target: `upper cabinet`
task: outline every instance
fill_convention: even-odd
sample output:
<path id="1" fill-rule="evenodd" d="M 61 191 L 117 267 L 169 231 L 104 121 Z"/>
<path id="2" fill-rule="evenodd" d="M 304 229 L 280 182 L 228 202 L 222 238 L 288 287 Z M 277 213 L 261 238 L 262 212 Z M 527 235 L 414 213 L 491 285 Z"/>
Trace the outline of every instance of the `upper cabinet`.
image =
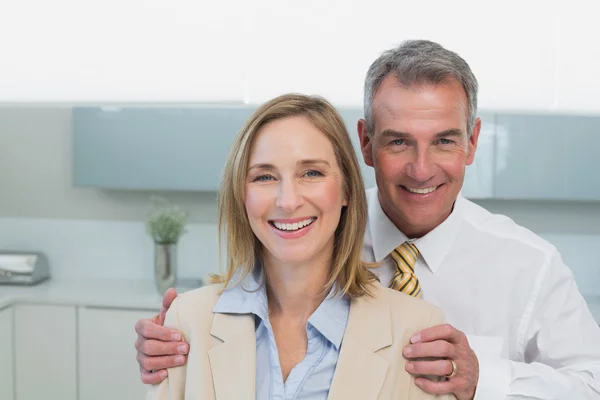
<path id="1" fill-rule="evenodd" d="M 586 117 L 552 116 L 500 115 L 496 118 L 497 127 L 496 139 L 495 197 L 503 199 L 518 199 L 587 200 L 600 200 L 600 180 L 595 162 L 600 144 L 600 118 Z"/>
<path id="2" fill-rule="evenodd" d="M 475 155 L 475 159 L 472 165 L 466 167 L 465 177 L 461 193 L 464 197 L 472 199 L 481 199 L 492 198 L 494 194 L 494 171 L 495 149 L 495 117 L 493 114 L 485 115 L 480 115 L 482 124 Z"/>
<path id="3" fill-rule="evenodd" d="M 214 191 L 218 187 L 222 169 L 235 136 L 254 109 L 249 107 L 207 107 L 169 108 L 74 108 L 73 113 L 74 144 L 73 149 L 73 180 L 75 186 L 117 189 L 155 190 Z"/>

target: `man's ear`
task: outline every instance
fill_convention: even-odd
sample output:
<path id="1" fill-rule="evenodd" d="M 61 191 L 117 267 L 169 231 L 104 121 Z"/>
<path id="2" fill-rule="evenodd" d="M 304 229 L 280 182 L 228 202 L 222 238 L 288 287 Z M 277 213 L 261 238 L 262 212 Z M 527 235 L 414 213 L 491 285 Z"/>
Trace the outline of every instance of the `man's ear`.
<path id="1" fill-rule="evenodd" d="M 357 128 L 361 150 L 365 164 L 369 166 L 373 167 L 372 138 L 369 134 L 366 121 L 365 119 L 360 119 L 357 124 Z"/>
<path id="2" fill-rule="evenodd" d="M 481 128 L 481 122 L 480 118 L 477 118 L 474 125 L 472 130 L 471 135 L 468 139 L 468 145 L 467 154 L 466 165 L 470 165 L 474 162 L 476 150 L 478 144 L 478 140 Z"/>

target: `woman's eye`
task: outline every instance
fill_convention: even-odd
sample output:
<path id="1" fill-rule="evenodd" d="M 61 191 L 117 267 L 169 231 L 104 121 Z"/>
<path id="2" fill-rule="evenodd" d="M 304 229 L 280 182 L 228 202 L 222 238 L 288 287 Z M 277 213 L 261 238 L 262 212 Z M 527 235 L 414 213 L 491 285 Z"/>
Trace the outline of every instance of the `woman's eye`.
<path id="1" fill-rule="evenodd" d="M 309 170 L 305 172 L 305 175 L 308 177 L 317 177 L 322 176 L 322 173 L 316 170 Z"/>
<path id="2" fill-rule="evenodd" d="M 268 175 L 260 175 L 253 179 L 255 180 L 252 181 L 268 181 L 274 179 L 272 176 Z"/>

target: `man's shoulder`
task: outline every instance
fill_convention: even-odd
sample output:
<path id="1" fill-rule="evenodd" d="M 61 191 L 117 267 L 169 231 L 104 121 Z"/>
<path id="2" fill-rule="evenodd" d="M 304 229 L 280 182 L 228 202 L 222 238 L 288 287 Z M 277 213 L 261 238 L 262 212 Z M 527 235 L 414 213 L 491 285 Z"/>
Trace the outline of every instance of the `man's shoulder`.
<path id="1" fill-rule="evenodd" d="M 462 219 L 470 228 L 474 230 L 487 240 L 491 239 L 522 246 L 547 254 L 553 254 L 557 249 L 546 240 L 530 230 L 517 223 L 509 217 L 502 214 L 494 213 L 475 203 L 465 198 L 461 198 Z"/>

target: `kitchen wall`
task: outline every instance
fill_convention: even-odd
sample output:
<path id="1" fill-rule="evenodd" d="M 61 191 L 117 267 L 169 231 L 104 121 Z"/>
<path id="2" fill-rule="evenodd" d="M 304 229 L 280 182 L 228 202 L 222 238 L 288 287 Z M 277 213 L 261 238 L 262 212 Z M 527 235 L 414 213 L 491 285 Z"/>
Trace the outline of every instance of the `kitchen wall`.
<path id="1" fill-rule="evenodd" d="M 180 277 L 205 277 L 210 272 L 217 272 L 219 260 L 217 248 L 216 207 L 216 193 L 154 192 L 114 191 L 78 188 L 72 187 L 72 133 L 70 108 L 54 106 L 13 106 L 0 108 L 0 250 L 9 249 L 39 250 L 48 253 L 54 277 L 90 278 L 152 279 L 153 246 L 144 230 L 143 217 L 150 207 L 150 194 L 161 194 L 190 212 L 191 223 L 179 244 Z M 479 200 L 479 204 L 493 212 L 504 214 L 547 239 L 558 247 L 567 263 L 573 270 L 581 290 L 585 294 L 600 294 L 600 255 L 596 250 L 600 245 L 600 202 Z"/>

